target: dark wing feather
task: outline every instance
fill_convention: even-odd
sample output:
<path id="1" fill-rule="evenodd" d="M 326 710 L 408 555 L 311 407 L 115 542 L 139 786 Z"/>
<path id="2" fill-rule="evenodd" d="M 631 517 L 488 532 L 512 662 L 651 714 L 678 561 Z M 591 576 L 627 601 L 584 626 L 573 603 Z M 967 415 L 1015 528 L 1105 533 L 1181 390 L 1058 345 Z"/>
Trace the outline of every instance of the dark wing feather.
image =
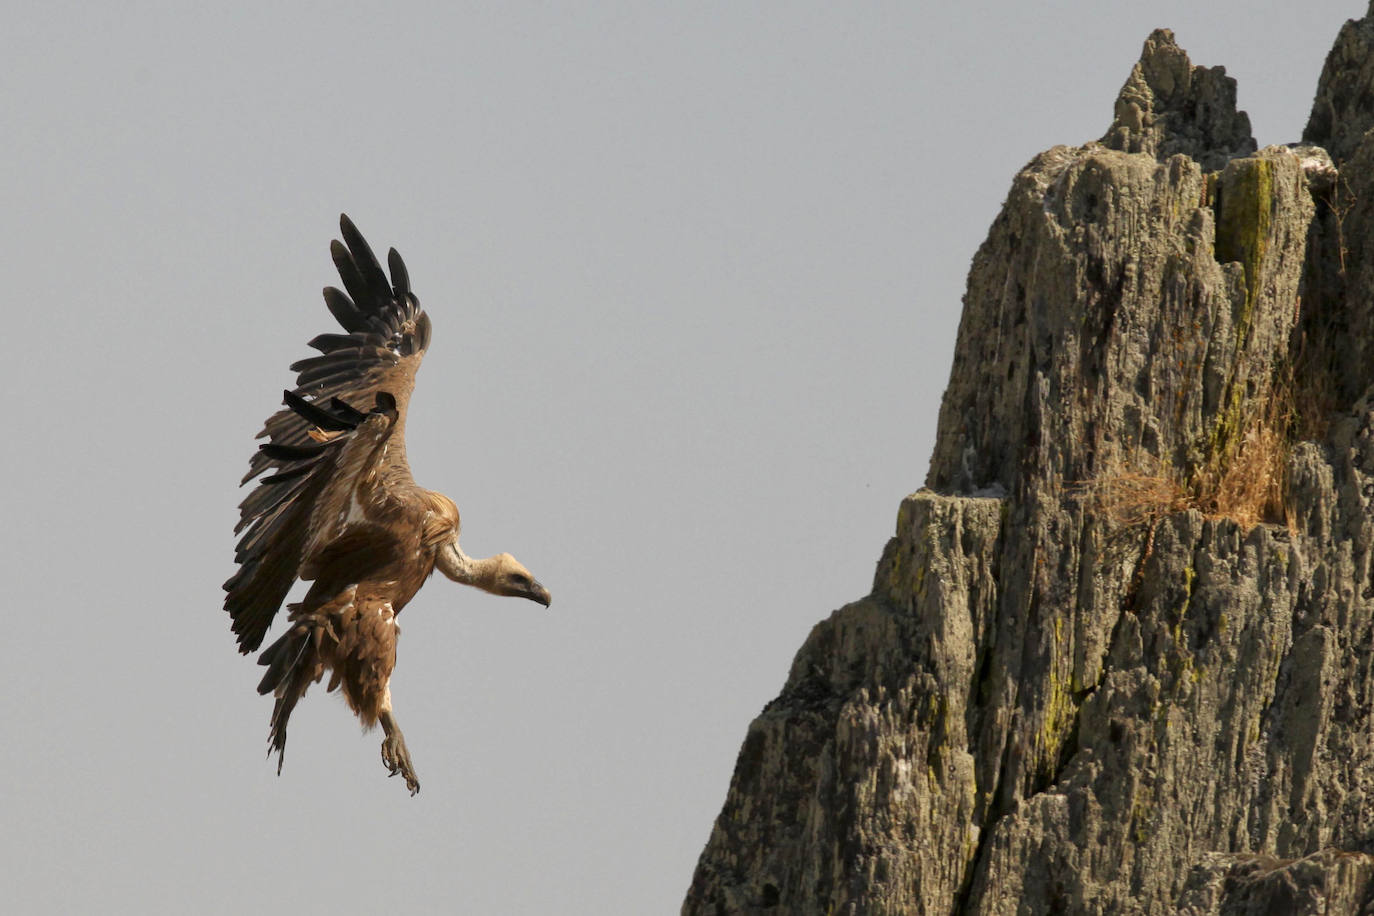
<path id="1" fill-rule="evenodd" d="M 326 305 L 339 324 L 346 330 L 353 333 L 360 333 L 365 332 L 368 326 L 364 315 L 344 293 L 334 287 L 326 287 L 323 292 Z"/>
<path id="2" fill-rule="evenodd" d="M 312 542 L 312 517 L 317 503 L 350 489 L 350 481 L 334 477 L 373 473 L 382 486 L 411 483 L 404 447 L 404 423 L 415 375 L 430 338 L 430 322 L 410 288 L 409 272 L 393 248 L 389 254 L 390 281 L 360 233 L 346 215 L 339 220 L 343 242 L 332 242 L 331 254 L 347 293 L 331 287 L 324 290 L 325 304 L 346 333 L 327 332 L 312 339 L 309 345 L 322 354 L 304 359 L 291 366 L 298 374 L 295 389 L 286 393 L 285 407 L 270 417 L 257 437 L 270 440 L 251 457 L 244 483 L 265 474 L 241 504 L 236 533 L 246 530 L 235 551 L 239 569 L 225 584 L 225 608 L 231 615 L 241 652 L 257 649 L 294 581 L 309 563 L 310 545 L 320 543 L 318 526 Z M 385 439 L 390 447 L 370 453 L 372 462 L 364 467 L 348 446 L 378 413 L 388 416 Z M 321 444 L 310 435 L 317 428 L 336 438 Z M 349 450 L 349 461 L 340 459 Z"/>
<path id="3" fill-rule="evenodd" d="M 407 269 L 400 255 L 395 248 L 390 248 L 388 255 L 388 264 L 392 279 L 392 288 L 393 294 L 397 299 L 405 298 L 410 292 L 409 278 Z"/>

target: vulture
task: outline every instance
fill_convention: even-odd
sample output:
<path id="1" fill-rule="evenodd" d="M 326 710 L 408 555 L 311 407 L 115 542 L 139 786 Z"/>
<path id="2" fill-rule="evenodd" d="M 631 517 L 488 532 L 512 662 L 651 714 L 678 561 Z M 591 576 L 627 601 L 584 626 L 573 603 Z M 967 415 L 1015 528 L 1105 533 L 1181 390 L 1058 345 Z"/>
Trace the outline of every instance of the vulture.
<path id="1" fill-rule="evenodd" d="M 224 583 L 225 605 L 242 654 L 257 650 L 296 579 L 310 583 L 302 600 L 288 605 L 288 627 L 258 658 L 266 670 L 257 691 L 275 696 L 268 741 L 280 775 L 290 715 L 311 684 L 329 674 L 328 691 L 338 690 L 367 730 L 379 723 L 384 733 L 380 755 L 391 776 L 401 775 L 413 796 L 420 786 L 393 709 L 389 682 L 396 660 L 399 614 L 436 568 L 450 579 L 497 595 L 521 597 L 549 606 L 551 594 L 509 553 L 483 559 L 468 557 L 459 546 L 460 515 L 452 499 L 416 485 L 405 458 L 404 427 L 415 375 L 431 337 L 431 322 L 411 289 L 407 268 L 394 247 L 388 254 L 389 278 L 355 225 L 344 215 L 339 219 L 343 242 L 333 241 L 330 251 L 345 289 L 324 288 L 325 304 L 344 332 L 322 333 L 308 343 L 321 354 L 295 362 L 296 388 L 284 392 L 284 407 L 268 418 L 258 437 L 269 440 L 258 448 L 240 485 L 258 481 L 240 506 L 235 574 Z"/>

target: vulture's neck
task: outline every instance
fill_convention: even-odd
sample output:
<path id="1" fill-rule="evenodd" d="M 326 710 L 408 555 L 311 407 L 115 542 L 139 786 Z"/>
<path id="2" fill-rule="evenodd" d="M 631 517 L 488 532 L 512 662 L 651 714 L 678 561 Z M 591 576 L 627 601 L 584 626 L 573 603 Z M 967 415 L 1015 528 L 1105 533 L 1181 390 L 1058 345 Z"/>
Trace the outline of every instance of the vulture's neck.
<path id="1" fill-rule="evenodd" d="M 455 543 L 450 550 L 441 551 L 437 565 L 444 574 L 456 582 L 476 587 L 493 593 L 501 570 L 502 560 L 501 555 L 485 558 L 474 558 L 467 556 Z"/>

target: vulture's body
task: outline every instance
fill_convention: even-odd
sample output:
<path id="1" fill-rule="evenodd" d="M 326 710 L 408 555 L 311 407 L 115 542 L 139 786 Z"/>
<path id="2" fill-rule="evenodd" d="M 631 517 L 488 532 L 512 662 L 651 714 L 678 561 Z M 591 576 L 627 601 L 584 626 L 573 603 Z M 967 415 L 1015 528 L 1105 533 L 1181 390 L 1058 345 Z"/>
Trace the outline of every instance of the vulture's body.
<path id="1" fill-rule="evenodd" d="M 508 553 L 485 559 L 468 558 L 459 547 L 460 514 L 451 499 L 416 485 L 405 458 L 404 423 L 416 372 L 430 338 L 430 322 L 410 288 L 405 266 L 394 249 L 389 253 L 390 282 L 360 234 L 345 215 L 340 222 L 345 244 L 334 242 L 330 249 L 347 293 L 326 288 L 325 302 L 346 333 L 321 334 L 309 343 L 322 354 L 292 365 L 299 373 L 296 390 L 285 392 L 285 408 L 269 418 L 259 436 L 271 437 L 252 458 L 244 483 L 268 471 L 241 505 L 236 574 L 225 583 L 226 604 L 242 653 L 256 651 L 296 578 L 312 583 L 302 601 L 288 606 L 290 626 L 259 658 L 267 670 L 258 691 L 275 695 L 269 742 L 282 764 L 289 714 L 310 685 L 330 674 L 329 691 L 338 688 L 366 728 L 381 723 L 385 734 L 381 755 L 392 775 L 402 774 L 413 794 L 419 786 L 400 730 L 392 713 L 389 680 L 396 661 L 397 616 L 436 568 L 450 578 L 496 594 L 526 597 L 548 606 L 550 594 Z"/>

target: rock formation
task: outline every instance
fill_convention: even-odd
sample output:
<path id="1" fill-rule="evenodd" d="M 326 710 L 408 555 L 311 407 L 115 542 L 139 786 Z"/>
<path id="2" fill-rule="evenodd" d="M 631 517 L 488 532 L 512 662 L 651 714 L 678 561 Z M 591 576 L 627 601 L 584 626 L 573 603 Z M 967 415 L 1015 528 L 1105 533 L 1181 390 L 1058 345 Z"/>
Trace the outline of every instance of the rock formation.
<path id="1" fill-rule="evenodd" d="M 1166 30 L 1152 33 L 1117 102 L 1114 123 L 1100 142 L 1042 152 L 1020 172 L 973 265 L 926 488 L 904 500 L 869 594 L 818 624 L 797 654 L 783 691 L 749 727 L 724 807 L 695 871 L 684 914 L 1127 913 L 1374 913 L 1374 352 L 1374 131 L 1374 3 L 1368 18 L 1345 25 L 1323 73 L 1303 146 L 1258 149 L 1224 70 L 1194 67 Z"/>

